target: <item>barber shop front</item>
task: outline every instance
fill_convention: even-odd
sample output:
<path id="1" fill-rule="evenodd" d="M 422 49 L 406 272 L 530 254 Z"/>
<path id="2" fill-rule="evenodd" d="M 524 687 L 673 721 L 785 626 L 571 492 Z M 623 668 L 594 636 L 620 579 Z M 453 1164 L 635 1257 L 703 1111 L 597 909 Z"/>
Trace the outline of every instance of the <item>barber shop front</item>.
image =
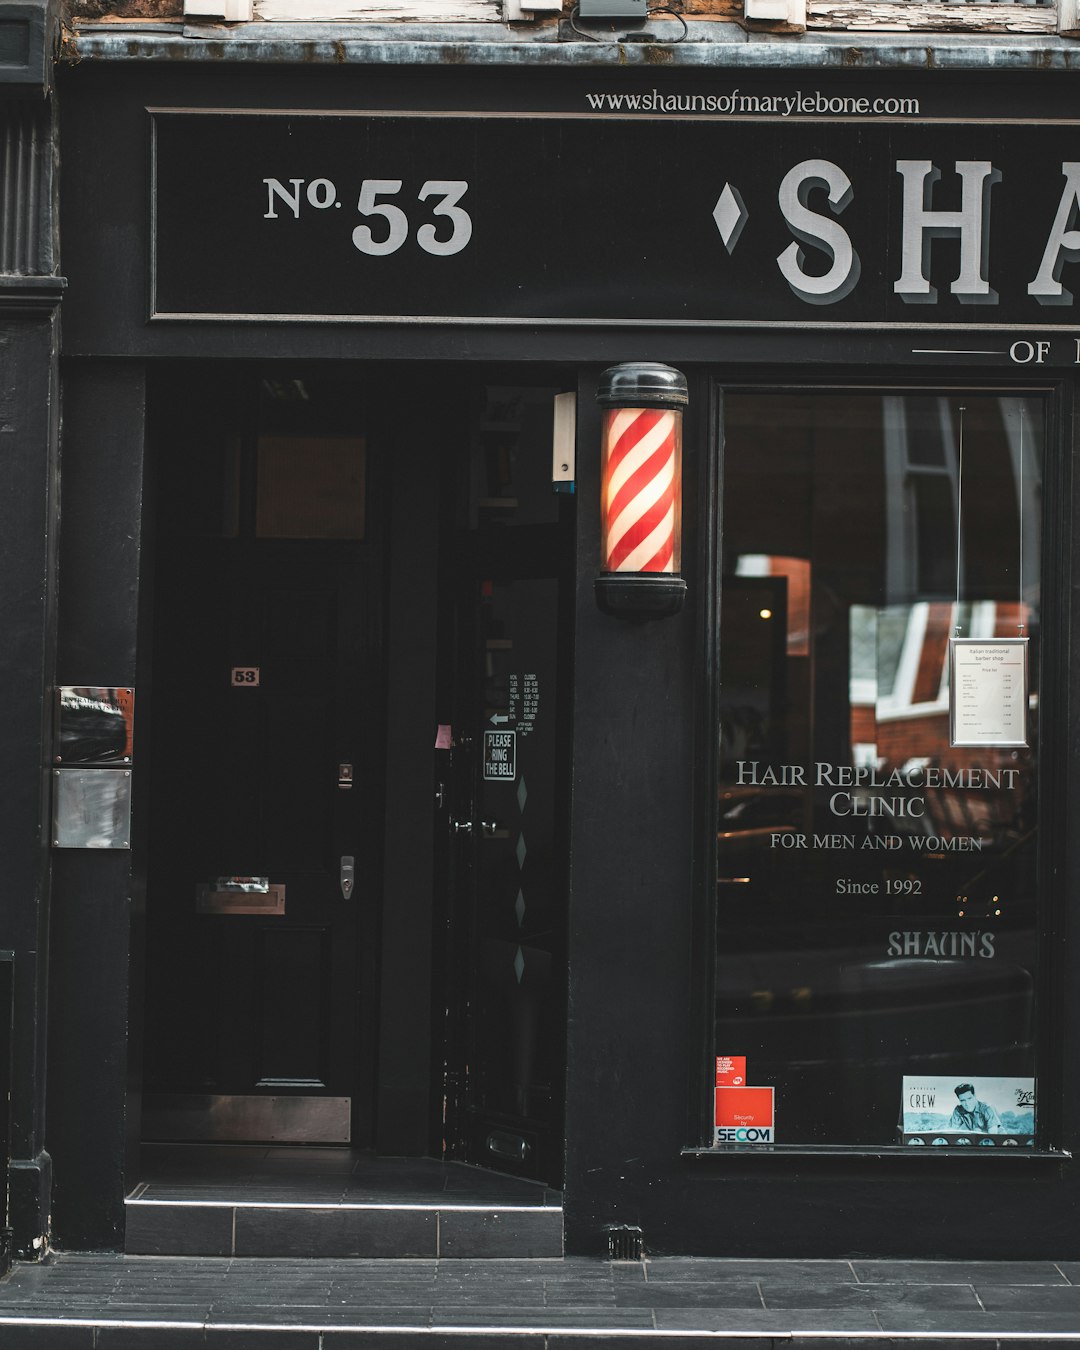
<path id="1" fill-rule="evenodd" d="M 62 481 L 47 1132 L 55 1245 L 214 1255 L 289 1255 L 287 1232 L 346 1254 L 578 1254 L 1076 1256 L 1076 1042 L 1073 484 L 1080 184 L 1063 76 L 666 68 L 533 70 L 267 65 L 214 51 L 156 63 L 94 36 L 61 76 Z M 330 1159 L 379 1182 L 381 1206 L 412 1217 L 398 1245 L 362 1226 L 375 1201 L 329 1187 Z M 477 1188 L 432 1220 L 408 1188 L 425 1159 Z"/>

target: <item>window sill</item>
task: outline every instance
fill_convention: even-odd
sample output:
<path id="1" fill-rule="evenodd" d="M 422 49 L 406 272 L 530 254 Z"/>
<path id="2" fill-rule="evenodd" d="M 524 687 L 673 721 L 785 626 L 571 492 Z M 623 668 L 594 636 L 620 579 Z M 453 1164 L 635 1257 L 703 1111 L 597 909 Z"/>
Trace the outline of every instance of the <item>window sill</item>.
<path id="1" fill-rule="evenodd" d="M 869 1159 L 924 1158 L 929 1157 L 994 1158 L 1059 1163 L 1071 1161 L 1074 1155 L 1069 1151 L 1025 1148 L 987 1150 L 979 1147 L 964 1148 L 952 1147 L 915 1147 L 908 1145 L 788 1145 L 734 1144 L 720 1148 L 686 1146 L 681 1151 L 680 1157 L 694 1159 L 725 1159 L 751 1156 L 777 1158 L 843 1158 L 861 1161 Z"/>

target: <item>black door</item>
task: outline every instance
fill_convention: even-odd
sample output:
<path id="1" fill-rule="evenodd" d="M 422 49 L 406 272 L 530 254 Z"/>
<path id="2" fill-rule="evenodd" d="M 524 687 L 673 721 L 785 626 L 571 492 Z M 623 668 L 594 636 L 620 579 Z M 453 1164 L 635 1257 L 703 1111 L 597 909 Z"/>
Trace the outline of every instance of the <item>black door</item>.
<path id="1" fill-rule="evenodd" d="M 473 1163 L 561 1184 L 565 1058 L 565 960 L 567 904 L 568 704 L 566 691 L 573 499 L 553 495 L 550 468 L 552 389 L 484 386 L 474 406 L 468 523 L 457 537 L 454 620 L 457 660 L 449 726 L 442 728 L 445 825 L 453 886 L 451 902 L 449 1143 L 453 1153 Z"/>
<path id="2" fill-rule="evenodd" d="M 371 1135 L 371 1055 L 380 824 L 379 686 L 370 540 L 365 539 L 366 453 L 356 396 L 311 379 L 227 381 L 193 413 L 163 399 L 172 419 L 160 438 L 159 515 L 153 656 L 151 846 L 147 896 L 146 1131 L 148 1137 L 367 1143 Z M 187 454 L 177 453 L 177 425 L 184 426 Z"/>

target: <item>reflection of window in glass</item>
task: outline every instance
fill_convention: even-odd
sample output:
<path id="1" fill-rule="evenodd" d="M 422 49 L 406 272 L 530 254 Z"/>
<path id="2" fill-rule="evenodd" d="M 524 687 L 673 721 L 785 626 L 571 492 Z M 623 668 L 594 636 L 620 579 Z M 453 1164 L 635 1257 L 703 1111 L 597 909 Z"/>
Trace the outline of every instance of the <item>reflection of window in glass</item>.
<path id="1" fill-rule="evenodd" d="M 483 385 L 475 391 L 470 427 L 469 488 L 469 520 L 472 527 L 546 524 L 558 520 L 559 498 L 551 489 L 551 455 L 552 401 L 558 390 L 546 387 Z"/>
<path id="2" fill-rule="evenodd" d="M 720 646 L 720 776 L 717 821 L 716 1055 L 746 1056 L 746 1083 L 775 1089 L 777 1144 L 895 1145 L 904 1078 L 972 1079 L 1025 1082 L 1034 1075 L 1036 932 L 1037 757 L 1041 410 L 1038 400 L 988 396 L 743 394 L 726 397 Z M 1031 640 L 1030 749 L 949 745 L 949 636 L 1015 637 L 1021 623 Z M 966 429 L 962 494 L 955 445 L 962 402 Z M 961 558 L 957 573 L 957 508 L 962 501 Z M 767 609 L 783 627 L 779 635 L 760 618 Z"/>
<path id="3" fill-rule="evenodd" d="M 809 561 L 801 558 L 772 557 L 764 555 L 743 555 L 738 561 L 735 572 L 740 576 L 767 576 L 784 577 L 786 584 L 786 642 L 788 655 L 803 656 L 808 652 L 811 578 Z"/>
<path id="4" fill-rule="evenodd" d="M 900 600 L 917 591 L 949 592 L 955 577 L 955 540 L 957 489 L 957 436 L 948 399 L 894 396 L 883 399 L 885 471 L 891 488 L 886 504 L 888 528 L 887 574 L 890 597 Z"/>

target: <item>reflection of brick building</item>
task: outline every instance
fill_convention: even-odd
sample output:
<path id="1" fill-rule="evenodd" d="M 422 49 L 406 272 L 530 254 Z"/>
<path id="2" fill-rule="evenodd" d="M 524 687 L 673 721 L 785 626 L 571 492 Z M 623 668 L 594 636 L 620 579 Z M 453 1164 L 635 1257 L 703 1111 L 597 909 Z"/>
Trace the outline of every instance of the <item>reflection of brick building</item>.
<path id="1" fill-rule="evenodd" d="M 897 667 L 880 675 L 889 681 L 884 689 L 880 677 L 876 691 L 853 671 L 851 706 L 851 737 L 853 746 L 874 747 L 878 762 L 892 766 L 901 765 L 913 757 L 927 757 L 935 763 L 971 764 L 970 751 L 957 752 L 950 747 L 948 687 L 949 640 L 956 630 L 956 606 L 945 602 L 932 602 L 911 606 Z M 978 629 L 973 635 L 989 639 L 1025 635 L 1019 628 L 1020 606 L 1014 602 L 991 602 L 972 607 Z M 1037 697 L 1034 687 L 1028 691 L 1033 706 Z"/>
<path id="2" fill-rule="evenodd" d="M 1003 768 L 1021 768 L 1031 765 L 1029 750 L 954 748 L 950 743 L 949 702 L 949 640 L 956 628 L 956 606 L 946 602 L 931 602 L 910 607 L 900 659 L 883 696 L 869 698 L 866 682 L 852 681 L 851 718 L 851 743 L 858 759 L 886 770 L 922 763 L 959 769 L 982 768 L 996 772 Z M 926 832 L 947 837 L 954 834 L 993 838 L 996 826 L 1015 821 L 1016 802 L 1006 789 L 963 790 L 954 788 L 926 790 L 927 814 L 921 823 Z M 972 607 L 971 621 L 978 626 L 978 635 L 988 638 L 1020 636 L 1021 606 L 1016 602 L 989 602 Z M 1037 705 L 1037 691 L 1029 688 L 1029 705 Z"/>

